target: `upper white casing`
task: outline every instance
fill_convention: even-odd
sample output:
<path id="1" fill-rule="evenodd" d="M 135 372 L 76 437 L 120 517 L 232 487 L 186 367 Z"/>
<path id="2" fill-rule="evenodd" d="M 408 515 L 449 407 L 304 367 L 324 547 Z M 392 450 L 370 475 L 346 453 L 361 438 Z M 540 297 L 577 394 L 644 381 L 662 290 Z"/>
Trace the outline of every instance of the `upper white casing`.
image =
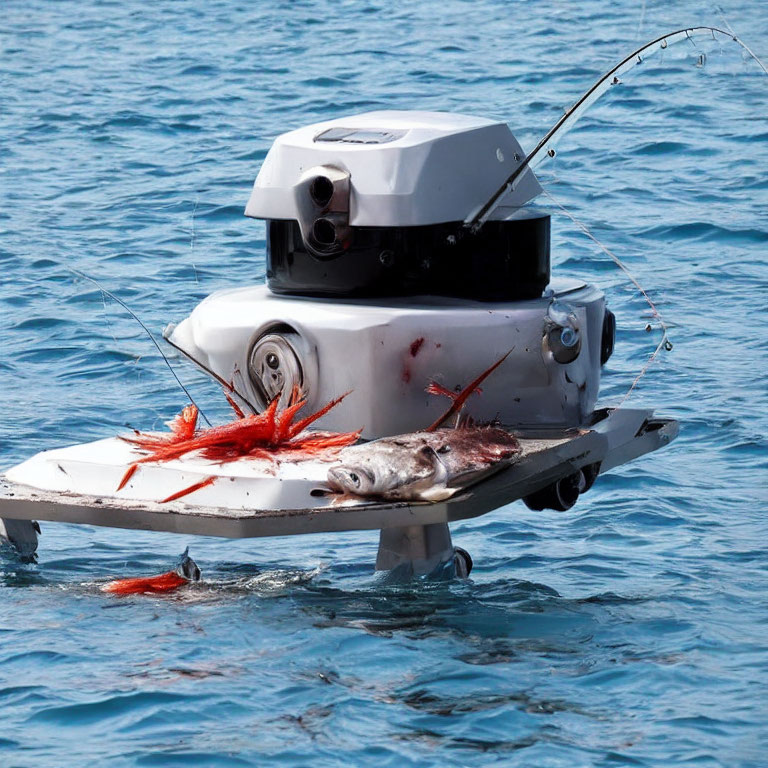
<path id="1" fill-rule="evenodd" d="M 415 111 L 375 111 L 307 126 L 278 136 L 268 154 L 257 177 L 245 211 L 246 216 L 264 219 L 299 220 L 306 187 L 301 185 L 308 170 L 320 166 L 332 166 L 350 174 L 349 225 L 354 226 L 416 226 L 465 220 L 482 206 L 522 162 L 524 152 L 506 124 L 483 118 L 448 113 Z M 500 202 L 501 206 L 521 206 L 543 191 L 532 171 L 527 168 Z M 352 134 L 348 140 L 324 141 L 322 134 L 331 129 L 349 129 Z M 362 143 L 371 139 L 371 133 L 387 134 L 384 143 Z"/>
<path id="2" fill-rule="evenodd" d="M 256 395 L 248 371 L 250 353 L 256 340 L 272 328 L 288 326 L 298 334 L 297 350 L 304 372 L 308 414 L 347 391 L 352 394 L 315 424 L 319 428 L 342 431 L 362 428 L 365 439 L 424 429 L 449 406 L 447 399 L 424 393 L 431 379 L 451 389 L 465 385 L 509 351 L 505 362 L 482 383 L 482 394 L 471 396 L 463 412 L 481 422 L 496 420 L 513 428 L 576 427 L 587 423 L 597 398 L 600 378 L 600 345 L 605 303 L 602 291 L 575 280 L 556 280 L 543 298 L 505 303 L 488 303 L 436 297 L 389 298 L 385 303 L 374 300 L 326 300 L 272 295 L 264 285 L 217 292 L 204 300 L 169 336 L 172 342 L 255 402 Z M 571 308 L 581 329 L 583 344 L 578 358 L 567 365 L 556 362 L 544 343 L 545 319 L 554 298 Z"/>

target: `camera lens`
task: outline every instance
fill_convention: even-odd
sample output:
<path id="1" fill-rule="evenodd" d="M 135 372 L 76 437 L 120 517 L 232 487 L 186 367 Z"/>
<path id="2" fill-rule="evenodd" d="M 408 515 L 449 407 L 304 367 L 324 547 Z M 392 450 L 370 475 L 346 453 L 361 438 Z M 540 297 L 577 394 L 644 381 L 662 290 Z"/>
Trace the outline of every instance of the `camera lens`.
<path id="1" fill-rule="evenodd" d="M 332 181 L 326 176 L 317 176 L 311 181 L 309 189 L 310 195 L 315 203 L 321 207 L 326 207 L 330 202 L 334 192 L 334 186 Z"/>
<path id="2" fill-rule="evenodd" d="M 336 241 L 336 227 L 333 222 L 326 218 L 319 218 L 313 223 L 312 234 L 313 238 L 320 246 L 332 246 Z"/>

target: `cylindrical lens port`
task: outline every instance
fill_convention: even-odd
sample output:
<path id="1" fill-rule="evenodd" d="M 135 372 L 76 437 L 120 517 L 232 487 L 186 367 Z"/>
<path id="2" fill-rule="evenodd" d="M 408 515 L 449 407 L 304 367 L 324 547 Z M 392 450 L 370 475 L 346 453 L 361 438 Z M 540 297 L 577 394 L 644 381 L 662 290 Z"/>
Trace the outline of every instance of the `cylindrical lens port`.
<path id="1" fill-rule="evenodd" d="M 334 184 L 327 176 L 317 176 L 310 182 L 309 191 L 310 195 L 315 204 L 324 209 L 330 202 L 334 193 Z"/>
<path id="2" fill-rule="evenodd" d="M 335 224 L 327 218 L 318 218 L 314 223 L 312 229 L 312 237 L 318 245 L 327 247 L 333 245 L 337 239 L 337 232 Z"/>
<path id="3" fill-rule="evenodd" d="M 614 313 L 606 308 L 604 316 L 601 338 L 601 354 L 600 359 L 601 365 L 605 364 L 611 356 L 614 350 L 616 333 L 616 319 Z"/>

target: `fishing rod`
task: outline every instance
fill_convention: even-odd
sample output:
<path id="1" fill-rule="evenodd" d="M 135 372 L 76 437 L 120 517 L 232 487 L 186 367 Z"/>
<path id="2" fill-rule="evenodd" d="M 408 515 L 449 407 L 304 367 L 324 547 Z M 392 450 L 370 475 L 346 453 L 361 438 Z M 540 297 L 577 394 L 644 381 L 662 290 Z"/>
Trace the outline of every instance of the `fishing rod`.
<path id="1" fill-rule="evenodd" d="M 223 387 L 239 399 L 252 410 L 253 414 L 259 413 L 259 409 L 255 406 L 241 393 L 235 388 L 233 382 L 228 382 L 222 377 L 191 354 L 180 346 L 176 344 L 171 340 L 170 336 L 175 326 L 170 324 L 163 332 L 163 338 L 169 345 L 182 354 L 213 378 Z M 265 393 L 266 400 L 268 403 L 271 398 Z"/>
<path id="2" fill-rule="evenodd" d="M 642 62 L 644 58 L 681 40 L 693 41 L 693 37 L 710 36 L 716 41 L 719 35 L 737 43 L 753 58 L 764 72 L 768 75 L 768 69 L 753 51 L 741 40 L 731 32 L 714 27 L 702 26 L 683 29 L 661 36 L 632 52 L 599 79 L 572 105 L 539 142 L 531 153 L 526 156 L 485 204 L 465 219 L 464 226 L 475 234 L 489 218 L 505 195 L 516 187 L 517 182 L 526 169 L 535 167 L 547 157 L 555 157 L 554 143 L 575 124 L 584 113 L 599 97 L 613 86 L 620 83 L 620 76 Z"/>

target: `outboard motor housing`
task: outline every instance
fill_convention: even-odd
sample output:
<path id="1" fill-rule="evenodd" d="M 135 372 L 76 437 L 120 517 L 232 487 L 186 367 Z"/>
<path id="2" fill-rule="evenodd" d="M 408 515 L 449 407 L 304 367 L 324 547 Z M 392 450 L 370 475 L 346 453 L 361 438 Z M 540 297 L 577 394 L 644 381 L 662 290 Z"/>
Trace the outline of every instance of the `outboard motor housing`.
<path id="1" fill-rule="evenodd" d="M 318 226 L 331 227 L 327 219 L 316 219 L 310 241 L 304 239 L 297 221 L 270 220 L 267 227 L 267 284 L 274 293 L 315 296 L 372 297 L 427 295 L 468 298 L 480 301 L 505 301 L 540 297 L 550 279 L 550 217 L 545 214 L 527 211 L 508 220 L 490 221 L 477 233 L 469 232 L 460 221 L 410 227 L 346 227 L 343 245 L 328 253 L 319 253 L 312 245 Z"/>

